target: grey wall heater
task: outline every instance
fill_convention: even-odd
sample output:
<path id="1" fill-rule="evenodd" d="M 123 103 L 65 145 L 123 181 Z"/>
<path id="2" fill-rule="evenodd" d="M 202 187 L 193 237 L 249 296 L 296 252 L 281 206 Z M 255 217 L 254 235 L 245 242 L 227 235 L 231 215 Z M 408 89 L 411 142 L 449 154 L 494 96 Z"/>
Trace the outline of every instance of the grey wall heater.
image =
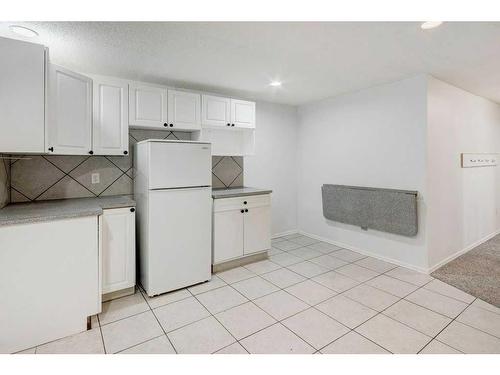
<path id="1" fill-rule="evenodd" d="M 417 198 L 418 192 L 414 191 L 365 187 L 325 184 L 322 187 L 322 194 L 323 214 L 326 219 L 346 224 L 358 226 L 366 230 L 371 229 L 411 237 L 416 235 L 418 231 Z"/>

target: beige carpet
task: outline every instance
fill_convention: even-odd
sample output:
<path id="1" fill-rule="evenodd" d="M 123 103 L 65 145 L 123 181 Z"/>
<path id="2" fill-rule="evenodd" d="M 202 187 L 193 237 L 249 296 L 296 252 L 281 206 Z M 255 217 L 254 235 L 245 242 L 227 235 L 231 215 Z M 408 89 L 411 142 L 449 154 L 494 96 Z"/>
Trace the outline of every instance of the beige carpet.
<path id="1" fill-rule="evenodd" d="M 443 266 L 432 273 L 432 276 L 472 295 L 500 308 L 500 234 L 491 239 Z"/>

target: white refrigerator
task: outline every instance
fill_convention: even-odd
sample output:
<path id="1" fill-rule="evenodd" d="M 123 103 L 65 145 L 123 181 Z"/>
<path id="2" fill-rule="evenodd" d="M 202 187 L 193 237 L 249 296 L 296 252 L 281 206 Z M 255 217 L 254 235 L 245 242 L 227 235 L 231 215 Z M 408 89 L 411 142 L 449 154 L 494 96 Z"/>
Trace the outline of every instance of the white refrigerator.
<path id="1" fill-rule="evenodd" d="M 146 140 L 136 143 L 134 159 L 135 163 L 134 194 L 137 206 L 136 210 L 139 275 L 140 281 L 149 297 L 210 280 L 211 276 L 211 213 L 212 209 L 211 186 L 211 143 L 190 141 Z"/>

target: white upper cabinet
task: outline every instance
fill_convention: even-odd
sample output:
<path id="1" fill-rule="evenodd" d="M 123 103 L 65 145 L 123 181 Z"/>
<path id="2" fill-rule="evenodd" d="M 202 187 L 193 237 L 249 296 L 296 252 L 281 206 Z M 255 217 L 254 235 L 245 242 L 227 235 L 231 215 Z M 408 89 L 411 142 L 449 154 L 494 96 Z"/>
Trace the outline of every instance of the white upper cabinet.
<path id="1" fill-rule="evenodd" d="M 231 99 L 231 125 L 242 128 L 255 128 L 255 102 L 245 101 L 243 100 Z"/>
<path id="2" fill-rule="evenodd" d="M 128 117 L 129 113 L 128 108 L 128 83 L 125 81 L 101 77 L 93 77 L 93 148 L 94 154 L 99 155 L 127 155 L 129 151 L 128 146 Z"/>
<path id="3" fill-rule="evenodd" d="M 229 127 L 231 124 L 231 99 L 223 97 L 214 96 L 208 95 L 202 95 L 202 121 L 203 125 L 214 126 L 220 126 Z"/>
<path id="4" fill-rule="evenodd" d="M 151 129 L 167 127 L 168 116 L 167 118 L 167 89 L 156 86 L 151 86 L 140 84 L 130 84 L 129 89 L 129 123 L 132 127 Z"/>
<path id="5" fill-rule="evenodd" d="M 201 98 L 200 94 L 168 89 L 168 122 L 170 130 L 201 130 L 201 117 L 200 113 L 201 107 Z"/>
<path id="6" fill-rule="evenodd" d="M 46 128 L 46 149 L 49 153 L 60 154 L 92 154 L 93 152 L 91 147 L 92 139 L 91 135 L 92 131 L 92 81 L 90 78 L 56 65 L 50 64 L 48 74 L 48 114 Z"/>
<path id="7" fill-rule="evenodd" d="M 45 48 L 41 45 L 0 37 L 0 153 L 41 153 L 45 152 L 44 138 L 45 130 L 44 108 L 45 104 L 45 82 Z"/>
<path id="8" fill-rule="evenodd" d="M 222 126 L 220 127 L 239 128 L 244 128 L 251 129 L 255 128 L 255 113 L 256 107 L 254 102 L 209 95 L 202 95 L 202 124 L 209 127 Z"/>

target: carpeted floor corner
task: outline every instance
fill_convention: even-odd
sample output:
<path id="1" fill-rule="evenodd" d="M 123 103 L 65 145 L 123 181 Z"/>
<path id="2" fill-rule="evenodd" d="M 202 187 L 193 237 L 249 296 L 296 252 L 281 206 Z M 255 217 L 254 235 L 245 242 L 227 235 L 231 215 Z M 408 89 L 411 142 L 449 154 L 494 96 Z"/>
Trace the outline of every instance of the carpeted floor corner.
<path id="1" fill-rule="evenodd" d="M 432 276 L 444 282 L 464 291 L 493 305 L 500 307 L 500 234 L 491 239 L 450 262 L 433 272 Z"/>

